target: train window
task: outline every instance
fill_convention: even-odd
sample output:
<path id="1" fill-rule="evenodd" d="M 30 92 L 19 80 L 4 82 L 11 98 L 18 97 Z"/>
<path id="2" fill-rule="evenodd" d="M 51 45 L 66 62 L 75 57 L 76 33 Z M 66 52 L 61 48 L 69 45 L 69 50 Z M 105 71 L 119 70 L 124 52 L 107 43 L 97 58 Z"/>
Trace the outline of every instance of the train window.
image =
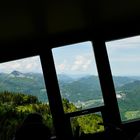
<path id="1" fill-rule="evenodd" d="M 103 120 L 102 117 L 101 112 L 95 112 L 97 113 L 93 113 L 84 115 L 77 116 L 75 117 L 71 117 L 71 124 L 73 135 L 76 136 L 74 137 L 83 135 L 88 134 L 92 134 L 100 132 L 103 132 L 105 129 L 103 124 Z"/>
<path id="2" fill-rule="evenodd" d="M 39 56 L 32 56 L 34 57 L 30 57 L 22 59 L 6 62 L 0 64 L 0 139 L 3 140 L 9 140 L 13 137 L 15 132 L 22 123 L 25 117 L 30 113 L 36 112 L 40 113 L 43 117 L 43 121 L 45 125 L 47 125 L 50 129 L 52 133 L 52 135 L 55 135 L 54 126 L 53 127 L 52 116 L 50 110 L 47 94 L 43 76 L 42 69 Z"/>
<path id="3" fill-rule="evenodd" d="M 69 45 L 64 46 L 52 49 L 54 60 L 57 76 L 61 95 L 62 99 L 63 106 L 65 113 L 74 112 L 81 110 L 87 109 L 104 105 L 101 89 L 98 76 L 95 60 L 93 51 L 92 44 L 90 41 L 86 41 L 88 42 L 85 42 Z"/>
<path id="4" fill-rule="evenodd" d="M 108 54 L 114 82 L 118 104 L 122 121 L 126 121 L 140 118 L 140 101 L 139 103 L 140 97 L 140 36 L 136 36 L 134 37 L 133 37 L 117 40 L 106 42 L 106 45 Z"/>

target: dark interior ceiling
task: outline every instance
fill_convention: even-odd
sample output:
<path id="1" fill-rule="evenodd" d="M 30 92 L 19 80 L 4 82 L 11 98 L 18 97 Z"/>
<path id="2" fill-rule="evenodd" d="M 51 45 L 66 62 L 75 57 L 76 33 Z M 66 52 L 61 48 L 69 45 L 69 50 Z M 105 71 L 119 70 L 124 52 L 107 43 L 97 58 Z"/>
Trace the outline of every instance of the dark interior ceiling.
<path id="1" fill-rule="evenodd" d="M 51 44 L 53 41 L 56 46 L 61 42 L 69 42 L 73 40 L 77 41 L 84 40 L 96 37 L 103 38 L 104 40 L 108 40 L 139 34 L 140 32 L 140 0 L 45 0 L 37 0 L 39 1 L 33 0 L 11 0 L 13 1 L 8 0 L 0 1 L 0 43 L 4 43 L 16 41 L 27 40 L 31 40 L 36 38 L 45 39 Z"/>

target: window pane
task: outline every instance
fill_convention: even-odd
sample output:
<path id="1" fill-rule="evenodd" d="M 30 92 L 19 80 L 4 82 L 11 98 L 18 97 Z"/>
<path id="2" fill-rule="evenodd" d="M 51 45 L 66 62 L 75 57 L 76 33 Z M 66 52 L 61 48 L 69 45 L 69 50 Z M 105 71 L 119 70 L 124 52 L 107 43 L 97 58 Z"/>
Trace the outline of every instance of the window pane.
<path id="1" fill-rule="evenodd" d="M 118 102 L 120 112 L 122 121 L 130 120 L 140 118 L 140 72 L 140 36 L 135 36 L 137 37 L 133 37 L 119 40 L 107 42 L 106 43 L 108 53 L 111 67 L 114 83 L 115 85 L 116 95 Z"/>
<path id="2" fill-rule="evenodd" d="M 102 116 L 100 112 L 97 113 L 84 115 L 73 117 L 71 119 L 71 125 L 74 137 L 75 136 L 80 136 L 86 134 L 91 134 L 101 132 L 105 131 L 104 130 L 103 121 Z"/>
<path id="3" fill-rule="evenodd" d="M 11 140 L 13 137 L 15 132 L 19 127 L 22 123 L 26 116 L 31 113 L 36 112 L 40 113 L 43 117 L 43 121 L 45 125 L 47 125 L 50 129 L 52 133 L 52 135 L 55 135 L 52 119 L 52 115 L 51 114 L 46 90 L 43 76 L 42 69 L 39 56 L 33 56 L 35 57 L 31 57 L 13 61 L 8 62 L 0 64 L 0 140 Z"/>
<path id="4" fill-rule="evenodd" d="M 65 113 L 72 112 L 79 110 L 95 107 L 100 106 L 104 104 L 103 101 L 100 85 L 96 67 L 94 55 L 92 46 L 91 42 L 85 42 L 81 43 L 75 44 L 59 47 L 60 48 L 55 48 L 51 51 L 53 51 L 54 60 L 58 79 L 61 94 L 63 101 L 63 105 Z"/>

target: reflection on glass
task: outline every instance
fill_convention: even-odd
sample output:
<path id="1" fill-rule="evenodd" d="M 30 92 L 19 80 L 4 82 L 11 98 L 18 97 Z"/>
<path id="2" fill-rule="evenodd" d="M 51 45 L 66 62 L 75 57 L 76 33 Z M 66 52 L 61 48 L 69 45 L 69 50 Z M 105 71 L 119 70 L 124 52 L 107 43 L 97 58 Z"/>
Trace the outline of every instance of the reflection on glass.
<path id="1" fill-rule="evenodd" d="M 63 101 L 63 105 L 65 113 L 72 112 L 76 112 L 74 111 L 95 107 L 100 106 L 104 104 L 103 101 L 100 85 L 94 56 L 93 50 L 91 42 L 85 42 L 81 43 L 75 44 L 59 47 L 60 48 L 55 48 L 52 50 L 54 58 L 55 66 L 57 74 L 60 90 Z"/>
<path id="2" fill-rule="evenodd" d="M 50 129 L 52 133 L 53 136 L 54 134 L 54 130 L 51 113 L 50 110 L 45 85 L 39 56 L 36 56 L 23 59 L 8 62 L 0 64 L 0 140 L 12 140 L 13 137 L 15 132 L 22 123 L 25 117 L 30 113 L 36 112 L 40 113 L 43 117 L 43 121 Z"/>
<path id="3" fill-rule="evenodd" d="M 103 124 L 103 120 L 100 112 L 97 113 L 84 115 L 73 117 L 71 119 L 71 125 L 74 137 L 75 136 L 80 136 L 86 134 L 91 134 L 101 132 L 105 131 L 104 130 L 104 126 L 101 124 Z"/>
<path id="4" fill-rule="evenodd" d="M 140 97 L 140 36 L 135 36 L 137 37 L 134 37 L 118 40 L 107 42 L 106 41 L 107 50 L 109 57 L 112 73 L 115 86 L 116 94 L 116 95 L 118 102 L 120 112 L 122 121 L 125 121 L 140 118 L 140 101 L 139 103 Z"/>

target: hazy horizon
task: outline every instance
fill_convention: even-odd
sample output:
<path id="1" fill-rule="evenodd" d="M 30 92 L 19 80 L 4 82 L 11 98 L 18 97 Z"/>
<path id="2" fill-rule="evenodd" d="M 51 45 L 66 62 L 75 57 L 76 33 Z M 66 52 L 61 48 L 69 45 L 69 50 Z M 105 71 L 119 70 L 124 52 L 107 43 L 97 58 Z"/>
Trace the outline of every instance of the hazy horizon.
<path id="1" fill-rule="evenodd" d="M 87 73 L 83 74 L 76 74 L 62 73 L 57 73 L 57 75 L 61 75 L 68 76 L 72 78 L 73 77 L 82 77 L 80 78 L 84 77 L 93 76 L 97 76 L 98 78 L 98 75 L 90 74 Z M 39 74 L 43 75 L 43 72 L 26 72 L 20 71 L 15 69 L 15 70 L 7 72 L 0 72 L 0 74 L 10 74 L 14 71 L 17 71 L 22 73 L 23 74 L 31 74 L 29 73 L 34 74 Z M 134 77 L 132 78 L 136 77 L 140 77 L 140 75 L 111 75 L 114 77 Z"/>
<path id="2" fill-rule="evenodd" d="M 42 68 L 40 58 L 39 56 L 33 56 L 29 57 L 16 60 L 6 62 L 0 63 L 0 73 L 12 73 L 10 72 L 17 70 L 15 71 L 19 71 L 23 73 L 42 73 Z"/>
<path id="3" fill-rule="evenodd" d="M 56 48 L 52 49 L 54 60 L 56 70 L 57 74 L 76 75 L 93 75 L 98 76 L 94 54 L 92 44 L 90 41 L 80 43 L 63 46 Z M 106 46 L 110 64 L 111 69 L 113 77 L 114 76 L 140 76 L 140 36 L 135 36 L 137 37 L 134 37 L 123 39 L 106 42 Z M 0 73 L 9 73 L 15 70 L 19 71 L 23 73 L 42 73 L 42 68 L 41 64 L 40 57 L 38 54 L 38 56 L 34 56 L 17 60 L 10 61 L 8 62 L 0 63 Z"/>

